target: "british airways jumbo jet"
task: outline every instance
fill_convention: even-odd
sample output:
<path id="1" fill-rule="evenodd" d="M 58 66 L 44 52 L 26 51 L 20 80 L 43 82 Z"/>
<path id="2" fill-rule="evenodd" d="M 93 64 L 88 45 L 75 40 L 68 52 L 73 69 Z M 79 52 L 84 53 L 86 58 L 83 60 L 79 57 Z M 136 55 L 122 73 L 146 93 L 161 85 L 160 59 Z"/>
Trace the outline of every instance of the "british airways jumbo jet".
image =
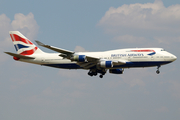
<path id="1" fill-rule="evenodd" d="M 124 68 L 143 67 L 153 67 L 157 66 L 157 70 L 156 73 L 159 74 L 160 72 L 159 70 L 160 66 L 170 63 L 176 60 L 177 58 L 176 56 L 168 52 L 161 48 L 138 48 L 120 49 L 101 52 L 76 52 L 63 49 L 44 44 L 38 41 L 35 42 L 40 46 L 50 49 L 58 53 L 46 53 L 41 50 L 23 35 L 18 31 L 9 31 L 10 35 L 17 53 L 5 52 L 5 53 L 10 55 L 13 56 L 14 60 L 41 65 L 58 68 L 69 69 L 82 69 L 89 70 L 88 75 L 92 76 L 96 76 L 99 72 L 101 79 L 106 73 L 109 69 L 109 73 L 116 74 L 123 74 Z"/>

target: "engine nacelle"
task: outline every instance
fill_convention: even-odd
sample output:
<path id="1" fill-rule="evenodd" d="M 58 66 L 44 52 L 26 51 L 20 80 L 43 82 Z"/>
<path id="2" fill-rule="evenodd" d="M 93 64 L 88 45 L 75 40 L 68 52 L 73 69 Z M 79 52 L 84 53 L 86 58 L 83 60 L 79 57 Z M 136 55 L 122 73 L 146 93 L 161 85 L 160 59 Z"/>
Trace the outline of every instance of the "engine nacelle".
<path id="1" fill-rule="evenodd" d="M 121 69 L 109 69 L 109 73 L 114 74 L 123 74 L 123 71 L 125 70 Z"/>
<path id="2" fill-rule="evenodd" d="M 75 61 L 82 62 L 86 62 L 87 60 L 85 55 L 76 55 L 70 58 L 72 59 L 70 60 Z"/>
<path id="3" fill-rule="evenodd" d="M 113 66 L 113 65 L 112 61 L 102 61 L 99 63 L 100 67 L 105 68 L 112 68 Z"/>

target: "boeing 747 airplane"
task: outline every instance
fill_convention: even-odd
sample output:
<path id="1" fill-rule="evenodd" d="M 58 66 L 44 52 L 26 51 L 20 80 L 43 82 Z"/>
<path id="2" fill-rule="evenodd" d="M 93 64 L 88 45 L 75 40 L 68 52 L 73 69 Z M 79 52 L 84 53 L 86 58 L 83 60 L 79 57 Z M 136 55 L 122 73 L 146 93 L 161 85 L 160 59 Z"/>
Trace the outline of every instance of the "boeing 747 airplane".
<path id="1" fill-rule="evenodd" d="M 63 49 L 48 45 L 46 45 L 38 41 L 35 42 L 40 46 L 50 49 L 56 52 L 57 53 L 48 53 L 44 52 L 41 50 L 23 35 L 18 31 L 9 31 L 10 35 L 17 53 L 5 52 L 5 53 L 10 55 L 13 56 L 14 60 L 19 61 L 36 64 L 46 66 L 58 68 L 69 69 L 82 69 L 89 70 L 88 75 L 92 76 L 96 76 L 99 72 L 99 77 L 102 78 L 106 73 L 109 69 L 109 73 L 116 74 L 123 74 L 124 68 L 145 67 L 156 67 L 157 65 L 157 69 L 156 73 L 159 74 L 160 72 L 159 70 L 160 66 L 170 63 L 176 60 L 177 58 L 176 56 L 168 52 L 161 48 L 138 48 L 120 49 L 101 52 L 76 52 Z"/>

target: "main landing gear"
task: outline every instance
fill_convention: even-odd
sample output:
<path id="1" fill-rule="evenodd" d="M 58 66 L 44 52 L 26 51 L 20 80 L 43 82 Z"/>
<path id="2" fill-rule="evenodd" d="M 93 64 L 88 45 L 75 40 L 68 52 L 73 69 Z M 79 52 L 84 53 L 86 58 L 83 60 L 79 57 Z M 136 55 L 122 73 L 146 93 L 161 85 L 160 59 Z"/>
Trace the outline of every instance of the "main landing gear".
<path id="1" fill-rule="evenodd" d="M 97 72 L 89 71 L 88 74 L 90 76 L 96 76 L 97 74 Z"/>
<path id="2" fill-rule="evenodd" d="M 156 73 L 159 74 L 161 72 L 159 70 L 160 66 L 158 66 L 157 69 Z"/>
<path id="3" fill-rule="evenodd" d="M 92 77 L 93 76 L 97 76 L 98 73 L 102 74 L 98 76 L 101 78 L 103 78 L 103 74 L 104 76 L 106 72 L 105 70 L 90 70 L 88 73 L 88 75 Z"/>
<path id="4" fill-rule="evenodd" d="M 101 78 L 103 78 L 103 75 L 105 75 L 105 73 L 100 73 L 102 74 L 98 76 Z"/>

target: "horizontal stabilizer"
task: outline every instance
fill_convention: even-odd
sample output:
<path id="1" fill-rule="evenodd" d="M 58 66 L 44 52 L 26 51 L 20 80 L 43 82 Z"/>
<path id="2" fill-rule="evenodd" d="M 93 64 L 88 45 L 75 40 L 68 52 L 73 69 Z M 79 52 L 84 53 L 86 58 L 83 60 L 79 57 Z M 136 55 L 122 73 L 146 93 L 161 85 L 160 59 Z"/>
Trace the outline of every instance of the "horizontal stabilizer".
<path id="1" fill-rule="evenodd" d="M 22 55 L 9 52 L 3 52 L 5 53 L 12 56 L 19 58 L 26 59 L 36 59 L 33 57 L 24 56 Z"/>
<path id="2" fill-rule="evenodd" d="M 38 45 L 52 50 L 60 53 L 67 54 L 67 55 L 74 54 L 74 52 L 72 51 L 67 50 L 55 47 L 48 45 L 46 45 L 39 41 L 35 41 Z"/>

